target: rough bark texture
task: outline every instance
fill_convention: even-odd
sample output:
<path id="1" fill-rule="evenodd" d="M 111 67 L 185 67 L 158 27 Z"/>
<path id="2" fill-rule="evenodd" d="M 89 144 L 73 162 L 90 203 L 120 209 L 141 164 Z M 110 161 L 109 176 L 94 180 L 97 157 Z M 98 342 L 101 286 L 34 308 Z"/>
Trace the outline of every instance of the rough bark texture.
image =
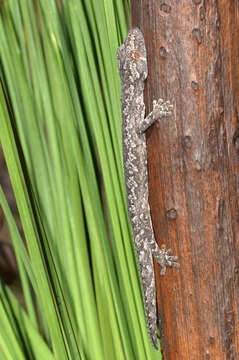
<path id="1" fill-rule="evenodd" d="M 149 74 L 145 91 L 145 101 L 148 107 L 147 114 L 152 108 L 152 101 L 159 98 L 168 99 L 174 104 L 174 116 L 168 119 L 163 119 L 147 131 L 147 139 L 150 194 L 150 201 L 155 234 L 158 242 L 172 248 L 174 253 L 178 254 L 181 267 L 180 271 L 169 269 L 164 278 L 157 276 L 157 288 L 160 319 L 161 341 L 164 360 L 196 360 L 200 359 L 225 360 L 239 360 L 239 195 L 239 116 L 238 112 L 239 90 L 239 1 L 232 0 L 131 0 L 133 24 L 141 29 L 145 38 L 148 55 Z"/>

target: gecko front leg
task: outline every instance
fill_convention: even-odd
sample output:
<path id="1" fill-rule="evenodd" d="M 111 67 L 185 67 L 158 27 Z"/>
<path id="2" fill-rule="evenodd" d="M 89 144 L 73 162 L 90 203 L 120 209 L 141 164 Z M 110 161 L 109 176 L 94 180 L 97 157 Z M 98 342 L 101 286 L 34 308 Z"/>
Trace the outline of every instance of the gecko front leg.
<path id="1" fill-rule="evenodd" d="M 167 267 L 174 267 L 178 269 L 180 268 L 180 264 L 177 263 L 178 257 L 176 256 L 172 256 L 172 250 L 170 249 L 166 250 L 166 246 L 164 245 L 163 244 L 160 250 L 160 248 L 156 242 L 155 240 L 153 244 L 151 244 L 151 249 L 152 253 L 155 258 L 157 262 L 162 268 L 160 273 L 161 275 L 165 275 Z"/>
<path id="2" fill-rule="evenodd" d="M 172 114 L 173 105 L 170 104 L 170 101 L 166 101 L 164 102 L 160 97 L 158 101 L 154 100 L 153 103 L 153 108 L 152 112 L 150 112 L 148 116 L 141 121 L 139 130 L 139 134 L 143 134 L 155 121 L 163 117 L 168 116 Z"/>

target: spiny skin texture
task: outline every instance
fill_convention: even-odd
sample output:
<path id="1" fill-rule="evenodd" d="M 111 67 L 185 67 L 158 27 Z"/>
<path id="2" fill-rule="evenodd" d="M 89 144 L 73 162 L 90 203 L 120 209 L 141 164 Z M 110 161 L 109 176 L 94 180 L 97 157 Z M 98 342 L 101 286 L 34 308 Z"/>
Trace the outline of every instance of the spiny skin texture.
<path id="1" fill-rule="evenodd" d="M 148 331 L 154 347 L 158 350 L 158 342 L 156 330 L 157 317 L 156 310 L 156 296 L 155 279 L 153 261 L 153 255 L 162 267 L 161 274 L 165 274 L 167 266 L 180 267 L 177 263 L 177 257 L 171 255 L 171 250 L 166 251 L 165 246 L 160 249 L 155 240 L 152 224 L 148 199 L 148 182 L 147 159 L 145 130 L 156 120 L 160 118 L 171 114 L 172 107 L 169 102 L 165 102 L 161 99 L 153 102 L 153 110 L 145 119 L 145 108 L 143 96 L 144 82 L 147 76 L 147 67 L 146 50 L 143 36 L 140 30 L 136 28 L 129 31 L 128 35 L 124 43 L 117 51 L 118 64 L 122 87 L 122 119 L 124 169 L 127 197 L 128 211 L 133 231 L 135 245 L 139 263 L 143 289 Z"/>

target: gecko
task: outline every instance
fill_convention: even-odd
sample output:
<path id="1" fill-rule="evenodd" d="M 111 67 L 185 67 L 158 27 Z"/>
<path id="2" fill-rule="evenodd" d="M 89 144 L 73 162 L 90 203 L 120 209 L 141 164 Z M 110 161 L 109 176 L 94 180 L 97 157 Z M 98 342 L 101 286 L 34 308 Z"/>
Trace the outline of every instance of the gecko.
<path id="1" fill-rule="evenodd" d="M 172 114 L 172 106 L 169 101 L 158 100 L 153 102 L 153 111 L 145 118 L 145 107 L 143 94 L 144 88 L 144 84 L 148 74 L 147 66 L 146 49 L 143 34 L 137 27 L 130 30 L 122 46 L 118 47 L 117 54 L 118 66 L 122 90 L 121 100 L 122 108 L 122 132 L 123 154 L 124 173 L 126 188 L 128 212 L 132 227 L 135 246 L 140 270 L 143 293 L 147 327 L 150 338 L 155 348 L 158 349 L 157 326 L 156 292 L 153 256 L 161 266 L 161 275 L 165 274 L 167 266 L 179 268 L 178 260 L 177 256 L 172 256 L 171 249 L 166 250 L 165 244 L 160 248 L 155 240 L 150 211 L 148 196 L 148 176 L 147 161 L 146 138 L 145 132 L 155 121 L 161 118 Z"/>

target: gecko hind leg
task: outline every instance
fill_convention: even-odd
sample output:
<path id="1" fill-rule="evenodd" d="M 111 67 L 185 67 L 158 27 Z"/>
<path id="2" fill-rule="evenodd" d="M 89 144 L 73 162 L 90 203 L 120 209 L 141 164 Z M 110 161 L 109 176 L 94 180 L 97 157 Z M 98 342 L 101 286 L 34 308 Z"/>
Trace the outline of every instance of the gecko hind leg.
<path id="1" fill-rule="evenodd" d="M 170 103 L 170 101 L 164 101 L 161 98 L 156 101 L 155 99 L 153 102 L 153 111 L 149 113 L 149 115 L 145 118 L 142 121 L 140 125 L 139 133 L 142 134 L 157 120 L 163 117 L 165 117 L 171 115 L 172 115 L 173 104 L 172 106 Z"/>
<path id="2" fill-rule="evenodd" d="M 177 264 L 178 257 L 176 256 L 172 256 L 172 250 L 170 249 L 166 250 L 166 246 L 164 245 L 163 244 L 160 250 L 160 248 L 156 242 L 154 241 L 151 248 L 152 253 L 158 263 L 162 268 L 160 273 L 161 275 L 165 275 L 167 266 L 168 267 L 171 267 L 180 268 L 180 264 L 178 262 Z"/>

